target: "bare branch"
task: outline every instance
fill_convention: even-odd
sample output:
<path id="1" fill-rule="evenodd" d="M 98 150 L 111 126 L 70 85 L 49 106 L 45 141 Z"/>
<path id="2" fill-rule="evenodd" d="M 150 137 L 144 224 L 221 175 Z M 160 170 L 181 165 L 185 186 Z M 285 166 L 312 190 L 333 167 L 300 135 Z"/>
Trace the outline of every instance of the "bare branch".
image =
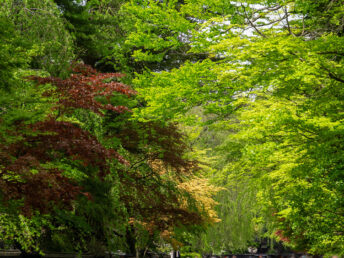
<path id="1" fill-rule="evenodd" d="M 286 21 L 288 30 L 290 35 L 296 36 L 295 35 L 292 31 L 290 25 L 288 17 L 288 10 L 286 5 L 284 8 L 284 9 Z"/>
<path id="2" fill-rule="evenodd" d="M 256 9 L 256 10 L 253 14 L 263 11 L 267 10 L 268 11 L 276 11 L 280 9 L 281 8 L 283 7 L 280 5 L 275 5 L 277 6 L 270 7 L 266 7 L 258 9 Z"/>
<path id="3" fill-rule="evenodd" d="M 305 30 L 305 18 L 304 20 L 305 16 L 303 13 L 302 18 L 302 27 L 303 25 L 301 36 L 304 36 Z"/>
<path id="4" fill-rule="evenodd" d="M 252 21 L 251 21 L 246 12 L 246 9 L 244 5 L 242 3 L 241 5 L 244 11 L 244 14 L 246 18 L 249 22 L 250 24 L 255 30 L 258 34 L 265 38 L 266 38 L 266 35 L 264 34 L 260 31 L 258 29 Z"/>
<path id="5" fill-rule="evenodd" d="M 285 16 L 281 17 L 279 18 L 281 19 L 274 20 L 268 23 L 266 23 L 259 25 L 257 23 L 256 27 L 261 27 L 273 24 L 281 21 L 287 17 Z"/>

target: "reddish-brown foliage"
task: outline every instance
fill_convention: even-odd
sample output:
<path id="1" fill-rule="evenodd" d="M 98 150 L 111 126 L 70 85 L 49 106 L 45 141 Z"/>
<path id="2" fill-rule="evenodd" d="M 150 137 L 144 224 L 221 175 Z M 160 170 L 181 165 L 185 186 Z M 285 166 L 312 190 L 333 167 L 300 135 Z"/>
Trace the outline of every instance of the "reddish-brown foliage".
<path id="1" fill-rule="evenodd" d="M 31 76 L 27 78 L 35 81 L 39 84 L 45 84 L 49 83 L 56 86 L 56 90 L 52 92 L 46 92 L 47 96 L 56 92 L 59 96 L 58 107 L 62 113 L 74 108 L 81 108 L 90 110 L 101 115 L 103 114 L 100 110 L 111 110 L 117 112 L 130 111 L 126 106 L 114 106 L 110 104 L 103 104 L 97 101 L 95 97 L 103 96 L 109 99 L 114 92 L 117 92 L 129 96 L 135 95 L 136 92 L 126 85 L 122 83 L 111 80 L 109 79 L 122 77 L 124 75 L 117 73 L 99 73 L 91 67 L 86 65 L 78 64 L 73 69 L 73 73 L 68 79 L 62 79 L 54 77 L 46 77 L 44 78 L 36 76 Z M 111 81 L 104 82 L 107 79 Z"/>
<path id="2" fill-rule="evenodd" d="M 52 119 L 31 125 L 28 135 L 22 134 L 23 140 L 17 142 L 6 146 L 1 146 L 0 161 L 3 166 L 1 176 L 14 172 L 19 179 L 12 179 L 5 176 L 0 178 L 0 186 L 6 200 L 24 198 L 24 205 L 23 210 L 26 214 L 30 213 L 31 208 L 46 212 L 53 207 L 51 203 L 61 205 L 66 208 L 69 207 L 78 194 L 82 193 L 81 188 L 75 185 L 75 183 L 61 174 L 62 171 L 55 169 L 45 169 L 41 167 L 41 164 L 64 158 L 76 160 L 80 160 L 85 167 L 90 166 L 98 170 L 98 176 L 102 177 L 109 173 L 109 169 L 108 160 L 113 159 L 117 160 L 123 164 L 127 164 L 127 161 L 113 149 L 107 149 L 100 144 L 94 136 L 71 123 L 58 121 Z M 37 171 L 33 174 L 30 170 Z M 36 135 L 31 133 L 36 131 Z"/>
<path id="3" fill-rule="evenodd" d="M 164 164 L 169 166 L 174 169 L 178 173 L 189 173 L 198 168 L 198 162 L 184 158 L 184 154 L 190 149 L 187 145 L 183 135 L 179 132 L 177 125 L 172 123 L 168 125 L 163 125 L 156 122 L 139 123 L 133 124 L 129 122 L 125 124 L 125 128 L 123 128 L 118 132 L 116 136 L 121 139 L 123 147 L 134 153 L 145 153 L 146 157 L 151 161 L 157 160 L 161 160 Z M 144 140 L 147 144 L 141 144 Z"/>
<path id="4" fill-rule="evenodd" d="M 81 187 L 74 181 L 63 175 L 63 171 L 56 168 L 46 168 L 43 164 L 63 159 L 76 160 L 84 167 L 83 172 L 96 171 L 92 176 L 103 177 L 110 172 L 109 160 L 116 160 L 123 164 L 128 165 L 127 161 L 113 149 L 107 149 L 90 133 L 69 122 L 57 121 L 57 117 L 51 114 L 46 120 L 27 125 L 18 121 L 16 125 L 16 131 L 8 132 L 9 135 L 18 137 L 17 142 L 5 144 L 5 138 L 0 141 L 0 161 L 0 190 L 4 201 L 17 200 L 23 200 L 22 212 L 29 216 L 34 209 L 44 213 L 48 212 L 54 207 L 70 208 L 73 201 L 82 193 L 88 198 L 92 198 L 89 193 L 83 193 Z M 102 115 L 102 110 L 110 110 L 118 112 L 122 112 L 129 109 L 123 106 L 114 106 L 97 102 L 95 97 L 102 96 L 110 98 L 114 91 L 130 96 L 136 93 L 130 87 L 114 81 L 104 82 L 105 79 L 123 76 L 119 74 L 102 74 L 97 72 L 89 66 L 81 65 L 76 65 L 71 76 L 64 80 L 52 77 L 44 78 L 32 76 L 28 79 L 36 81 L 39 85 L 49 83 L 57 88 L 45 94 L 59 97 L 55 107 L 61 112 L 71 111 L 76 108 L 87 109 Z"/>
<path id="5" fill-rule="evenodd" d="M 275 233 L 275 234 L 280 240 L 284 242 L 289 243 L 291 242 L 289 238 L 285 236 L 285 232 L 282 230 L 277 230 Z"/>
<path id="6" fill-rule="evenodd" d="M 0 181 L 0 186 L 3 193 L 5 202 L 16 199 L 23 199 L 22 214 L 29 216 L 32 214 L 32 210 L 38 210 L 42 213 L 47 213 L 55 207 L 69 209 L 72 207 L 72 202 L 81 192 L 81 188 L 74 183 L 69 179 L 63 176 L 59 170 L 55 169 L 45 169 L 41 167 L 36 167 L 35 174 L 29 171 L 25 171 L 25 169 L 15 171 L 16 175 L 21 177 L 17 179 L 19 180 L 2 178 Z"/>
<path id="7" fill-rule="evenodd" d="M 99 168 L 100 175 L 103 176 L 109 172 L 109 169 L 107 165 L 107 160 L 112 159 L 116 159 L 123 164 L 127 164 L 127 161 L 113 149 L 107 149 L 99 143 L 97 139 L 88 132 L 73 124 L 68 122 L 63 122 L 50 119 L 50 120 L 39 122 L 31 126 L 32 130 L 36 132 L 44 132 L 44 134 L 39 134 L 36 136 L 28 136 L 25 141 L 31 145 L 24 149 L 40 158 L 41 161 L 47 161 L 65 157 L 69 157 L 75 160 L 81 160 L 85 166 L 94 166 Z"/>
<path id="8" fill-rule="evenodd" d="M 22 212 L 26 215 L 31 215 L 32 209 L 36 209 L 44 213 L 52 209 L 54 205 L 58 205 L 63 208 L 70 208 L 72 200 L 76 198 L 77 195 L 81 193 L 81 188 L 72 181 L 62 175 L 62 171 L 55 168 L 49 169 L 43 168 L 40 164 L 40 160 L 35 156 L 35 152 L 31 155 L 29 151 L 25 150 L 25 146 L 18 144 L 8 146 L 0 145 L 0 163 L 3 167 L 0 171 L 0 187 L 4 201 L 6 202 L 10 200 L 23 200 Z M 16 154 L 18 158 L 14 158 Z"/>
<path id="9" fill-rule="evenodd" d="M 132 222 L 136 222 L 142 224 L 146 230 L 152 233 L 157 231 L 161 232 L 170 230 L 176 226 L 201 224 L 205 222 L 203 217 L 197 209 L 192 210 L 185 203 L 181 195 L 187 194 L 177 189 L 176 183 L 199 169 L 198 162 L 185 158 L 185 153 L 190 149 L 186 143 L 184 136 L 180 132 L 176 124 L 165 125 L 155 122 L 142 123 L 126 122 L 122 128 L 116 128 L 116 137 L 120 138 L 124 148 L 137 155 L 138 159 L 138 163 L 132 165 L 124 176 L 120 174 L 121 185 L 120 198 L 127 208 L 132 217 Z M 146 168 L 149 167 L 148 171 L 142 171 L 138 168 L 142 163 L 146 163 Z M 170 174 L 171 178 L 167 175 Z"/>
<path id="10" fill-rule="evenodd" d="M 184 207 L 183 203 L 179 197 L 179 192 L 167 184 L 169 183 L 156 176 L 153 176 L 144 180 L 132 180 L 132 176 L 129 177 L 120 177 L 122 188 L 120 192 L 120 200 L 124 203 L 133 219 L 141 223 L 145 223 L 145 228 L 151 233 L 157 231 L 162 232 L 181 225 L 185 226 L 190 225 L 202 224 L 205 220 L 200 213 Z"/>

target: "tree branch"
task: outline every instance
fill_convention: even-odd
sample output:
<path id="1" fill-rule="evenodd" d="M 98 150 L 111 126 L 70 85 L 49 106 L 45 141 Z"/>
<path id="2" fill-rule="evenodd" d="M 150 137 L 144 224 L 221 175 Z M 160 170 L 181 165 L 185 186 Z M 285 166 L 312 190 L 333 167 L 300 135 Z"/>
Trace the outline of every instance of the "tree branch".
<path id="1" fill-rule="evenodd" d="M 286 21 L 288 30 L 290 35 L 296 36 L 295 35 L 292 31 L 290 25 L 288 17 L 288 10 L 286 5 L 284 9 Z"/>
<path id="2" fill-rule="evenodd" d="M 250 24 L 255 30 L 258 34 L 265 38 L 266 38 L 266 35 L 264 34 L 260 31 L 258 29 L 252 21 L 251 21 L 246 12 L 246 9 L 244 5 L 242 3 L 241 6 L 243 8 L 244 12 L 244 14 L 246 18 Z"/>
<path id="3" fill-rule="evenodd" d="M 327 68 L 326 67 L 322 65 L 321 67 L 328 72 L 328 74 L 330 78 L 342 83 L 344 83 L 344 79 L 343 79 L 339 77 Z"/>
<path id="4" fill-rule="evenodd" d="M 324 52 L 318 52 L 318 54 L 334 54 L 335 55 L 344 56 L 344 53 L 342 53 L 334 51 L 326 51 Z"/>
<path id="5" fill-rule="evenodd" d="M 333 79 L 342 83 L 344 83 L 344 79 L 338 77 L 334 74 L 331 72 L 329 72 L 329 77 Z"/>

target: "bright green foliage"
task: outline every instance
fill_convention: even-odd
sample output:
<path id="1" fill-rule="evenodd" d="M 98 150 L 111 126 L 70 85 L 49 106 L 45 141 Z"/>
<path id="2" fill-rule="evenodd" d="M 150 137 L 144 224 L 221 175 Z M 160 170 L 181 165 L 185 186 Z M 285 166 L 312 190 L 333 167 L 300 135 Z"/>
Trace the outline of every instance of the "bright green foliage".
<path id="1" fill-rule="evenodd" d="M 343 208 L 341 198 L 343 191 L 341 150 L 343 129 L 340 121 L 318 113 L 305 111 L 306 98 L 294 95 L 292 101 L 271 97 L 271 99 L 257 99 L 247 110 L 242 113 L 239 133 L 235 137 L 245 144 L 242 149 L 241 165 L 247 173 L 259 178 L 261 188 L 258 201 L 265 207 L 265 211 L 273 220 L 276 234 L 283 240 L 289 242 L 302 250 L 306 249 L 316 253 L 340 253 L 343 245 L 343 238 L 339 235 L 344 222 L 342 214 Z"/>
<path id="2" fill-rule="evenodd" d="M 131 33 L 127 36 L 125 44 L 134 49 L 131 56 L 137 61 L 161 62 L 167 53 L 168 51 L 177 50 L 185 44 L 179 39 L 180 33 L 186 34 L 193 27 L 192 23 L 184 18 L 176 9 L 177 1 L 168 1 L 161 3 L 158 1 L 149 1 L 141 3 L 133 1 L 133 2 L 125 4 L 122 8 L 122 10 L 125 14 L 130 15 L 127 24 L 126 29 Z"/>
<path id="3" fill-rule="evenodd" d="M 174 69 L 169 72 L 161 72 L 150 74 L 146 73 L 136 78 L 134 82 L 140 94 L 145 97 L 145 101 L 147 101 L 147 106 L 143 109 L 139 109 L 135 110 L 137 116 L 142 119 L 155 120 L 162 120 L 179 118 L 183 120 L 188 119 L 184 115 L 186 112 L 196 106 L 202 105 L 206 112 L 213 112 L 215 108 L 218 111 L 218 102 L 224 102 L 221 94 L 226 94 L 227 89 L 221 85 L 216 85 L 219 87 L 214 88 L 214 81 L 216 81 L 217 75 L 215 71 L 212 71 L 214 63 L 209 60 L 205 60 L 207 61 L 194 63 L 188 62 L 178 69 Z M 224 109 L 232 109 L 228 105 Z M 190 113 L 191 117 L 198 119 Z"/>
<path id="4" fill-rule="evenodd" d="M 14 242 L 24 250 L 34 252 L 39 252 L 40 248 L 37 240 L 43 235 L 45 230 L 52 230 L 55 228 L 51 223 L 51 219 L 49 215 L 41 216 L 39 214 L 32 217 L 28 218 L 13 211 L 12 210 L 12 214 L 4 213 L 1 208 L 0 221 L 1 228 L 0 226 L 1 239 L 6 246 L 10 246 Z"/>
<path id="5" fill-rule="evenodd" d="M 199 234 L 190 236 L 188 241 L 191 245 L 185 247 L 186 250 L 196 250 L 202 253 L 246 253 L 248 246 L 259 246 L 260 239 L 264 237 L 265 225 L 258 219 L 261 213 L 260 205 L 257 202 L 256 195 L 259 189 L 257 187 L 257 181 L 244 173 L 242 163 L 240 163 L 242 143 L 232 138 L 232 134 L 236 132 L 231 128 L 224 127 L 222 123 L 218 124 L 214 123 L 210 125 L 196 126 L 187 127 L 192 131 L 189 135 L 194 148 L 200 149 L 197 154 L 203 162 L 207 164 L 207 174 L 213 184 L 221 186 L 221 190 L 217 194 L 215 198 L 218 204 L 216 210 L 220 221 L 209 227 L 203 232 Z M 190 112 L 201 116 L 204 121 L 209 121 L 214 120 L 214 115 L 209 115 L 205 116 L 199 113 L 202 109 L 197 108 Z M 235 121 L 235 117 L 230 119 Z"/>
<path id="6" fill-rule="evenodd" d="M 190 48 L 190 39 L 195 29 L 199 28 L 199 25 L 192 15 L 190 15 L 187 10 L 183 10 L 185 6 L 181 1 L 172 0 L 170 1 L 129 1 L 123 5 L 119 14 L 123 17 L 120 27 L 127 33 L 120 44 L 113 44 L 113 54 L 108 58 L 115 61 L 117 65 L 131 72 L 141 72 L 148 69 L 155 71 L 167 70 L 178 67 L 187 61 L 196 61 L 206 59 L 207 53 L 194 53 L 188 52 Z M 197 7 L 202 6 L 198 3 Z M 191 3 L 187 6 L 195 4 Z"/>
<path id="7" fill-rule="evenodd" d="M 82 185 L 94 198 L 93 202 L 84 197 L 76 201 L 72 211 L 55 210 L 47 216 L 36 213 L 30 218 L 19 216 L 14 210 L 20 203 L 13 202 L 14 207 L 0 206 L 0 234 L 5 243 L 16 241 L 27 251 L 37 251 L 39 246 L 50 245 L 53 250 L 92 250 L 100 254 L 107 249 L 126 248 L 132 252 L 147 248 L 158 248 L 154 244 L 163 239 L 176 247 L 181 245 L 178 241 L 192 242 L 191 247 L 184 247 L 186 251 L 243 251 L 263 234 L 283 241 L 297 250 L 320 254 L 329 253 L 343 254 L 344 247 L 343 162 L 344 56 L 344 6 L 342 1 L 324 0 L 251 0 L 241 1 L 201 0 L 140 1 L 102 0 L 74 1 L 2 0 L 0 7 L 0 138 L 4 140 L 0 144 L 7 145 L 20 139 L 15 133 L 17 124 L 32 124 L 56 113 L 50 110 L 56 98 L 42 94 L 53 87 L 49 85 L 38 87 L 22 79 L 30 75 L 67 77 L 69 64 L 77 57 L 104 70 L 119 70 L 131 73 L 122 81 L 131 81 L 140 96 L 131 100 L 115 94 L 107 99 L 99 97 L 99 102 L 128 106 L 133 109 L 133 113 L 118 114 L 105 111 L 105 117 L 82 109 L 61 116 L 57 119 L 74 123 L 94 135 L 104 146 L 115 148 L 133 164 L 128 169 L 115 163 L 111 165 L 111 172 L 103 181 L 94 176 L 97 170 L 76 160 L 61 159 L 41 165 L 47 168 L 56 167 Z M 191 177 L 195 171 L 189 167 L 188 174 L 179 166 L 186 157 L 200 157 L 209 164 L 202 166 L 214 183 L 224 188 L 217 194 L 217 211 L 222 221 L 200 234 L 211 219 L 209 212 L 210 195 L 194 195 L 203 179 Z M 171 122 L 179 121 L 190 138 L 183 138 Z M 177 139 L 188 139 L 196 149 L 186 151 L 188 145 Z M 161 213 L 167 206 L 180 214 Z M 186 227 L 180 225 L 179 217 L 188 218 Z M 5 175 L 17 180 L 17 175 L 9 173 Z"/>
<path id="8" fill-rule="evenodd" d="M 243 145 L 239 162 L 241 169 L 231 169 L 235 173 L 242 173 L 258 179 L 261 189 L 257 199 L 265 208 L 267 219 L 273 221 L 273 227 L 277 236 L 300 250 L 306 250 L 316 253 L 341 253 L 343 242 L 341 235 L 343 220 L 343 207 L 340 197 L 343 193 L 342 182 L 342 129 L 343 65 L 342 55 L 343 38 L 333 32 L 322 32 L 335 30 L 331 24 L 320 31 L 313 31 L 313 23 L 305 23 L 304 34 L 311 38 L 305 41 L 303 37 L 296 37 L 299 23 L 295 21 L 293 27 L 280 32 L 276 30 L 259 30 L 257 37 L 235 37 L 224 40 L 209 48 L 214 54 L 226 52 L 228 61 L 224 67 L 222 80 L 230 84 L 242 84 L 242 93 L 237 94 L 238 101 L 235 105 L 243 110 L 238 118 L 240 127 L 233 126 L 238 130 L 236 137 Z M 242 97 L 246 97 L 246 102 L 241 101 Z"/>
<path id="9" fill-rule="evenodd" d="M 13 78 L 13 74 L 16 68 L 25 66 L 27 63 L 28 54 L 22 46 L 22 43 L 16 33 L 9 19 L 2 15 L 0 17 L 0 29 L 1 27 L 0 34 L 0 58 L 1 56 L 0 63 L 0 89 L 8 89 L 11 84 L 15 83 Z"/>
<path id="10" fill-rule="evenodd" d="M 39 90 L 31 83 L 25 81 L 21 78 L 34 74 L 37 75 L 46 75 L 48 72 L 28 70 L 30 60 L 38 54 L 39 50 L 37 47 L 27 43 L 27 40 L 21 37 L 20 33 L 16 31 L 12 22 L 1 12 L 0 21 L 1 31 L 0 38 L 1 54 L 0 65 L 2 68 L 0 74 L 0 114 L 1 118 L 0 129 L 0 136 L 10 142 L 14 140 L 8 137 L 7 131 L 15 131 L 15 124 L 24 121 L 38 121 L 48 112 L 49 102 L 46 97 L 40 95 L 50 87 L 48 86 Z"/>
<path id="11" fill-rule="evenodd" d="M 221 221 L 210 227 L 196 240 L 194 238 L 193 249 L 208 253 L 219 253 L 223 252 L 228 253 L 241 253 L 246 252 L 248 245 L 258 245 L 254 241 L 257 237 L 262 236 L 262 232 L 256 220 L 257 211 L 258 209 L 255 196 L 256 190 L 252 183 L 251 185 L 248 180 L 240 180 L 231 178 L 230 181 L 231 184 L 227 184 L 225 189 L 216 196 L 216 199 L 219 204 L 216 211 Z"/>
<path id="12" fill-rule="evenodd" d="M 315 253 L 341 253 L 343 243 L 342 232 L 343 221 L 342 184 L 342 130 L 344 69 L 343 64 L 343 5 L 338 1 L 244 1 L 239 3 L 211 1 L 199 5 L 194 1 L 186 1 L 178 6 L 181 17 L 185 14 L 204 19 L 190 30 L 189 53 L 207 53 L 209 60 L 185 63 L 169 71 L 142 73 L 134 82 L 146 102 L 146 107 L 135 114 L 143 119 L 159 119 L 164 118 L 185 120 L 184 113 L 196 106 L 201 106 L 207 111 L 215 114 L 214 119 L 223 130 L 233 130 L 235 134 L 228 134 L 228 141 L 221 147 L 224 156 L 226 151 L 238 158 L 228 160 L 223 172 L 237 175 L 230 178 L 230 184 L 239 183 L 246 179 L 248 184 L 257 184 L 258 190 L 257 199 L 264 209 L 263 216 L 271 231 L 277 234 L 279 239 L 289 242 L 292 246 Z M 237 118 L 231 118 L 231 112 L 239 110 Z"/>
<path id="13" fill-rule="evenodd" d="M 39 1 L 27 0 L 23 1 L 3 0 L 0 9 L 0 13 L 10 21 L 14 29 L 25 43 L 25 48 L 32 48 L 31 52 L 35 50 L 35 54 L 30 62 L 31 67 L 35 69 L 42 69 L 49 72 L 52 76 L 66 76 L 66 70 L 70 67 L 70 62 L 74 59 L 72 47 L 72 41 L 71 37 L 65 28 L 63 19 L 59 10 L 53 2 L 49 0 L 45 1 Z"/>

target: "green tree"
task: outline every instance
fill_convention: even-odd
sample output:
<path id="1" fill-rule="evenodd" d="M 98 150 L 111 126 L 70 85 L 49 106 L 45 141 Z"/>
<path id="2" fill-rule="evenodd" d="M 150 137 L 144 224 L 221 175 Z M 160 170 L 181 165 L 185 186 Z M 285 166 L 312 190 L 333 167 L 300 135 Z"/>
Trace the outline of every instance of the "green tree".
<path id="1" fill-rule="evenodd" d="M 238 118 L 237 136 L 228 135 L 228 138 L 239 137 L 242 148 L 238 153 L 238 161 L 229 161 L 228 173 L 238 173 L 247 178 L 249 184 L 260 182 L 259 187 L 258 199 L 265 208 L 265 221 L 272 224 L 272 231 L 277 231 L 280 239 L 288 241 L 299 248 L 316 253 L 340 252 L 342 243 L 341 232 L 335 225 L 342 225 L 342 208 L 337 200 L 342 195 L 340 173 L 341 128 L 343 69 L 343 8 L 341 2 L 327 1 L 246 1 L 238 3 L 220 3 L 216 1 L 208 1 L 205 5 L 187 1 L 178 5 L 178 18 L 183 17 L 198 19 L 189 32 L 189 53 L 206 53 L 209 58 L 199 62 L 187 62 L 172 70 L 155 72 L 148 71 L 137 76 L 134 82 L 135 87 L 143 96 L 146 106 L 135 113 L 140 119 L 164 119 L 185 120 L 184 113 L 196 106 L 202 106 L 206 112 L 215 114 L 214 119 L 224 128 L 232 128 Z M 147 30 L 142 29 L 140 39 L 153 37 Z M 239 117 L 233 120 L 229 116 L 237 110 L 243 110 Z M 324 205 L 323 211 L 320 203 L 328 198 L 330 206 Z M 154 9 L 159 3 L 146 3 Z M 231 151 L 232 146 L 228 145 L 226 150 Z M 135 6 L 143 10 L 145 6 Z M 319 228 L 326 228 L 325 232 Z"/>
<path id="2" fill-rule="evenodd" d="M 30 67 L 34 69 L 41 69 L 47 71 L 53 76 L 67 76 L 70 63 L 74 58 L 73 52 L 72 39 L 65 27 L 65 22 L 61 16 L 60 10 L 57 7 L 52 1 L 39 1 L 29 0 L 25 1 L 3 0 L 0 9 L 0 13 L 10 21 L 14 25 L 12 25 L 25 44 L 25 49 L 31 49 L 35 52 L 30 61 Z"/>
<path id="3" fill-rule="evenodd" d="M 74 50 L 78 58 L 82 59 L 84 63 L 94 66 L 101 70 L 109 72 L 113 71 L 113 60 L 107 58 L 115 47 L 122 43 L 125 33 L 119 25 L 125 17 L 119 14 L 119 10 L 122 4 L 127 1 L 121 0 L 102 0 L 104 1 L 92 0 L 82 1 L 54 0 L 66 21 L 65 26 L 73 37 L 75 48 Z M 117 68 L 116 70 L 121 70 Z"/>

